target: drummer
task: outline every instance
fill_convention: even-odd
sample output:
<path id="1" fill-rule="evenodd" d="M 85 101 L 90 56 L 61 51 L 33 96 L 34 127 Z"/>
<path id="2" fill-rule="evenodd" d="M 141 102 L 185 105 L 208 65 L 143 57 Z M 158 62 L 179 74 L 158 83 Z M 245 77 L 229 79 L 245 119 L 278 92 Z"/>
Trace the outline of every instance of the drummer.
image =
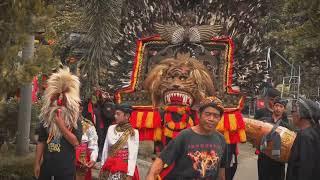
<path id="1" fill-rule="evenodd" d="M 276 89 L 275 89 L 272 87 L 268 87 L 265 92 L 264 95 L 265 107 L 257 110 L 254 115 L 254 119 L 261 120 L 261 118 L 267 117 L 271 117 L 272 116 L 274 101 L 275 98 L 280 96 L 281 93 Z"/>
<path id="2" fill-rule="evenodd" d="M 258 150 L 257 149 L 258 159 L 258 174 L 259 180 L 284 180 L 285 176 L 285 163 L 279 162 L 272 159 L 263 153 Z M 271 115 L 258 118 L 257 119 L 273 124 L 276 126 L 283 126 L 288 128 L 291 129 L 289 125 L 287 117 L 285 112 L 287 103 L 288 101 L 284 99 L 278 98 L 280 97 L 277 97 L 273 98 L 273 105 L 271 105 L 272 109 L 272 113 Z M 274 156 L 280 156 L 280 147 L 277 148 L 279 149 L 274 149 Z M 271 133 L 270 135 L 269 133 L 264 139 L 270 138 Z"/>

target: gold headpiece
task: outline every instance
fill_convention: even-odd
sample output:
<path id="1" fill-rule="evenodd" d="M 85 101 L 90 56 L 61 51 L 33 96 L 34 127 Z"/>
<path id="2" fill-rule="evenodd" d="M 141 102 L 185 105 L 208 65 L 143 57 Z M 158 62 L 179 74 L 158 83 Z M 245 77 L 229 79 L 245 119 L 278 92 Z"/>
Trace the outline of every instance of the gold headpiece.
<path id="1" fill-rule="evenodd" d="M 211 96 L 204 98 L 200 103 L 199 107 L 202 108 L 200 107 L 210 106 L 208 105 L 213 105 L 220 109 L 223 113 L 224 109 L 224 107 L 222 101 L 218 98 L 215 96 Z"/>

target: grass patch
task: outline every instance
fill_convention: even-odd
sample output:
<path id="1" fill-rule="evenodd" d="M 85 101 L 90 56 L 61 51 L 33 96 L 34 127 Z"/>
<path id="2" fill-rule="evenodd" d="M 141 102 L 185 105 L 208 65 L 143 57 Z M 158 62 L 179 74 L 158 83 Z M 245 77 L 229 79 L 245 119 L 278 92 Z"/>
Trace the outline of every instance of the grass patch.
<path id="1" fill-rule="evenodd" d="M 15 153 L 14 149 L 10 148 L 8 152 L 4 153 L 0 153 L 0 179 L 16 179 L 11 177 L 19 177 L 19 179 L 24 180 L 32 180 L 33 173 L 34 153 L 35 152 L 30 152 L 28 155 L 24 156 L 16 156 Z"/>

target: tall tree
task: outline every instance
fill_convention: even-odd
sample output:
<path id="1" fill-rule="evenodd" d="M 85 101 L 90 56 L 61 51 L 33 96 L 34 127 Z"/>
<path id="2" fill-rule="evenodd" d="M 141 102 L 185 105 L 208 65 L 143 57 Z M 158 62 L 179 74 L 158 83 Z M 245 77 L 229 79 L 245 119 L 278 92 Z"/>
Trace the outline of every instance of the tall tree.
<path id="1" fill-rule="evenodd" d="M 74 33 L 79 33 L 86 32 L 81 24 L 81 19 L 83 12 L 83 8 L 80 7 L 78 2 L 81 0 L 60 0 L 56 1 L 52 1 L 56 11 L 55 15 L 51 19 L 49 26 L 54 33 L 55 37 L 54 54 L 60 57 L 61 61 L 65 64 L 66 59 L 75 46 L 79 45 L 79 42 L 74 42 L 70 40 L 70 34 L 76 32 Z"/>
<path id="2" fill-rule="evenodd" d="M 83 27 L 86 31 L 86 34 L 84 38 L 83 43 L 87 50 L 84 55 L 82 59 L 82 63 L 81 76 L 83 84 L 82 90 L 86 96 L 90 96 L 93 87 L 98 87 L 101 83 L 100 77 L 105 75 L 108 72 L 106 71 L 110 66 L 110 57 L 112 48 L 120 35 L 118 30 L 118 26 L 120 22 L 120 16 L 121 12 L 122 0 L 81 0 L 81 5 L 84 9 L 83 20 Z"/>
<path id="3" fill-rule="evenodd" d="M 1 82 L 0 94 L 5 100 L 6 94 L 16 90 L 20 85 L 21 89 L 21 99 L 19 108 L 19 112 L 17 146 L 17 155 L 25 155 L 28 151 L 28 147 L 30 127 L 31 105 L 31 82 L 32 78 L 36 73 L 50 69 L 56 63 L 51 56 L 53 52 L 47 47 L 38 47 L 36 56 L 34 56 L 34 33 L 43 27 L 48 17 L 53 11 L 52 7 L 46 6 L 43 0 L 17 0 L 13 1 L 9 0 L 1 1 L 0 8 L 0 13 L 1 17 L 0 26 L 1 39 L 0 46 L 0 84 Z"/>
<path id="4" fill-rule="evenodd" d="M 40 30 L 42 31 L 46 28 L 45 26 L 48 16 L 54 13 L 54 10 L 52 6 L 44 7 L 43 1 L 39 0 L 25 1 L 27 0 L 17 0 L 13 1 L 9 0 L 4 0 L 0 5 L 0 36 L 1 34 L 0 43 L 0 94 L 1 98 L 6 98 L 6 94 L 15 92 L 19 86 L 20 86 L 25 82 L 31 82 L 32 78 L 39 72 L 45 72 L 49 70 L 57 64 L 57 60 L 52 57 L 52 51 L 50 47 L 45 45 L 39 45 L 35 50 L 35 57 L 27 61 L 22 61 L 22 52 L 25 41 L 30 34 Z"/>
<path id="5" fill-rule="evenodd" d="M 319 59 L 320 53 L 319 51 L 320 47 L 320 0 L 307 0 L 303 1 L 295 0 L 278 0 L 279 9 L 277 10 L 278 14 L 271 14 L 270 18 L 273 19 L 274 29 L 267 38 L 271 38 L 271 46 L 278 48 L 282 50 L 282 54 L 292 63 L 296 66 L 301 66 L 301 85 L 302 93 L 308 95 L 315 94 L 320 84 L 319 76 L 320 74 L 320 63 Z"/>

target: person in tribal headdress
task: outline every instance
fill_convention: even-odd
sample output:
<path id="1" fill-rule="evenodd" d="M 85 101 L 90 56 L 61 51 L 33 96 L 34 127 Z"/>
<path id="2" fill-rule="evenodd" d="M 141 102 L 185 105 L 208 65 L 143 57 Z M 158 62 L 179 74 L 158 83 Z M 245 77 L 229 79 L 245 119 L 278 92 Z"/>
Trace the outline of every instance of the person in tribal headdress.
<path id="1" fill-rule="evenodd" d="M 102 167 L 100 173 L 100 179 L 105 180 L 132 180 L 139 180 L 139 176 L 136 164 L 139 145 L 139 132 L 131 126 L 129 120 L 132 110 L 132 106 L 125 104 L 121 104 L 115 106 L 115 116 L 116 124 L 109 127 L 105 140 L 104 146 L 102 154 L 101 163 Z"/>
<path id="2" fill-rule="evenodd" d="M 92 178 L 91 169 L 95 164 L 97 160 L 98 156 L 98 138 L 96 130 L 94 124 L 89 120 L 81 116 L 81 122 L 83 129 L 83 133 L 81 143 L 76 149 L 76 160 L 77 158 L 76 165 L 77 167 L 76 180 L 91 180 Z M 81 112 L 83 108 L 80 104 L 80 110 Z"/>
<path id="3" fill-rule="evenodd" d="M 36 153 L 34 171 L 35 177 L 41 180 L 51 180 L 53 176 L 55 180 L 74 180 L 76 168 L 74 163 L 76 154 L 75 147 L 80 144 L 82 135 L 82 125 L 80 119 L 79 105 L 80 101 L 79 91 L 80 85 L 78 77 L 70 73 L 68 69 L 61 69 L 57 72 L 52 74 L 48 80 L 43 100 L 43 104 L 40 115 L 41 124 L 40 124 L 38 141 L 36 149 Z"/>
<path id="4" fill-rule="evenodd" d="M 320 179 L 320 109 L 318 105 L 314 102 L 308 99 L 302 98 L 298 98 L 298 100 L 293 103 L 291 112 L 292 114 L 293 124 L 299 129 L 295 140 L 292 147 L 291 152 L 288 163 L 286 179 L 289 180 L 313 180 Z"/>

